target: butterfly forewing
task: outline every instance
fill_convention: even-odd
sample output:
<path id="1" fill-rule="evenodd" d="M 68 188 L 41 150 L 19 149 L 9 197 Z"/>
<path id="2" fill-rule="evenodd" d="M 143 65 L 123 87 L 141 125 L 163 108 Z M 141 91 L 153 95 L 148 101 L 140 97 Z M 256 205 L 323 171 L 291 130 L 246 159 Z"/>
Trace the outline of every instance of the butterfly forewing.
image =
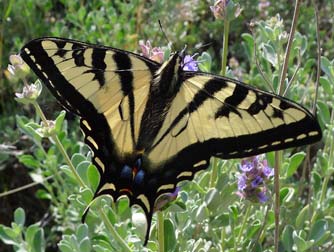
<path id="1" fill-rule="evenodd" d="M 107 123 L 115 147 L 120 155 L 124 153 L 132 153 L 139 135 L 140 123 L 149 91 L 151 79 L 159 64 L 134 54 L 113 48 L 94 45 L 71 40 L 52 38 L 35 39 L 29 43 L 22 49 L 21 54 L 23 58 L 48 87 L 61 104 L 69 110 L 83 117 L 89 126 L 93 128 L 102 117 Z M 92 134 L 90 139 L 95 139 Z"/>
<path id="2" fill-rule="evenodd" d="M 215 156 L 227 159 L 248 156 L 270 151 L 311 143 L 321 138 L 321 131 L 315 118 L 305 109 L 299 105 L 279 96 L 255 89 L 233 80 L 203 73 L 188 73 L 166 116 L 164 123 L 161 128 L 148 155 L 151 161 L 157 163 L 180 155 L 185 148 L 197 148 L 201 150 L 203 160 L 211 156 Z M 198 161 L 194 156 L 194 163 Z"/>

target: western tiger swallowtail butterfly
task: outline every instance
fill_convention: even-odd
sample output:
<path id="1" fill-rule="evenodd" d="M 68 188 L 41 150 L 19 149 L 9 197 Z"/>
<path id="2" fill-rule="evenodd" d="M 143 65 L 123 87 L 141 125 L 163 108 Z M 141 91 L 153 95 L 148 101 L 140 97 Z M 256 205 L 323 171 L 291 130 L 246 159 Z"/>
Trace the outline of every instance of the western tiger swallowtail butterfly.
<path id="1" fill-rule="evenodd" d="M 22 58 L 45 84 L 61 105 L 81 118 L 80 126 L 84 133 L 84 141 L 91 149 L 93 153 L 92 161 L 97 168 L 100 175 L 100 181 L 94 198 L 108 193 L 115 201 L 121 196 L 126 195 L 129 199 L 130 205 L 139 205 L 145 213 L 148 225 L 144 244 L 148 241 L 155 200 L 161 195 L 173 192 L 180 181 L 193 179 L 195 173 L 208 167 L 212 156 L 225 159 L 246 157 L 266 152 L 313 143 L 321 139 L 321 130 L 315 117 L 303 107 L 283 97 L 257 89 L 236 80 L 203 72 L 183 71 L 183 52 L 173 54 L 165 63 L 161 64 L 134 53 L 110 47 L 95 45 L 67 39 L 50 37 L 32 40 L 21 49 Z"/>

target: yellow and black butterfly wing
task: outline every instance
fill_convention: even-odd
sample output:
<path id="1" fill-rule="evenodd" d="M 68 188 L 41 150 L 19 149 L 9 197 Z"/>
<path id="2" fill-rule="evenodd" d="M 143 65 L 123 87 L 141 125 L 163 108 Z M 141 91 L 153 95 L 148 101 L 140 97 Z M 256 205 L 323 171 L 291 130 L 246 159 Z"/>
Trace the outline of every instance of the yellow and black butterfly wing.
<path id="1" fill-rule="evenodd" d="M 283 97 L 256 89 L 235 80 L 209 74 L 196 72 L 183 72 L 184 81 L 179 91 L 175 97 L 166 116 L 163 124 L 152 145 L 148 150 L 148 157 L 153 163 L 158 163 L 162 160 L 167 160 L 179 154 L 183 149 L 190 148 L 197 144 L 204 152 L 208 151 L 210 155 L 226 159 L 233 158 L 238 158 L 290 147 L 308 144 L 317 141 L 321 138 L 321 132 L 318 122 L 311 113 L 301 106 Z M 164 153 L 162 158 L 160 153 Z"/>
<path id="2" fill-rule="evenodd" d="M 177 182 L 184 179 L 191 179 L 196 171 L 207 167 L 211 156 L 227 159 L 245 157 L 271 151 L 313 143 L 321 139 L 321 130 L 315 117 L 303 107 L 285 98 L 253 88 L 238 81 L 205 73 L 193 72 L 183 72 L 183 82 L 171 105 L 162 125 L 151 146 L 146 150 L 147 156 L 151 163 L 159 172 L 163 176 L 173 171 L 172 179 L 161 179 L 163 188 L 174 188 Z M 167 181 L 173 181 L 167 186 Z"/>
<path id="3" fill-rule="evenodd" d="M 102 173 L 106 162 L 102 159 L 110 157 L 112 152 L 116 152 L 116 156 L 122 159 L 126 153 L 134 153 L 134 146 L 138 137 L 139 128 L 141 119 L 150 87 L 150 83 L 154 73 L 160 65 L 155 62 L 135 54 L 113 48 L 84 43 L 72 40 L 57 38 L 41 38 L 30 42 L 22 48 L 21 53 L 22 57 L 65 108 L 77 114 L 82 118 L 81 125 L 86 136 L 85 141 L 94 150 L 95 156 L 93 160 Z"/>
<path id="4" fill-rule="evenodd" d="M 140 204 L 148 215 L 148 211 L 142 201 L 131 197 L 131 181 L 122 181 L 121 174 L 123 165 L 133 163 L 133 158 L 137 156 L 136 143 L 139 136 L 139 129 L 147 98 L 150 91 L 150 84 L 154 74 L 160 66 L 160 64 L 133 53 L 109 47 L 101 46 L 60 38 L 40 38 L 29 42 L 21 50 L 21 56 L 65 108 L 81 117 L 80 125 L 85 135 L 85 142 L 89 145 L 93 152 L 92 160 L 100 172 L 100 182 L 95 197 L 104 194 L 110 194 L 114 200 L 125 194 L 129 196 L 131 204 Z"/>
<path id="5" fill-rule="evenodd" d="M 246 157 L 266 152 L 313 143 L 321 139 L 321 130 L 315 117 L 301 106 L 285 98 L 253 88 L 235 80 L 209 74 L 196 72 L 182 72 L 182 85 L 170 104 L 164 104 L 169 107 L 168 112 L 163 115 L 163 122 L 151 145 L 145 149 L 145 154 L 149 161 L 150 166 L 146 186 L 143 190 L 143 194 L 146 199 L 147 208 L 153 207 L 156 198 L 165 193 L 171 193 L 175 190 L 177 183 L 183 180 L 191 180 L 196 172 L 209 167 L 210 157 L 214 156 L 226 159 Z M 146 124 L 143 128 L 150 126 Z"/>

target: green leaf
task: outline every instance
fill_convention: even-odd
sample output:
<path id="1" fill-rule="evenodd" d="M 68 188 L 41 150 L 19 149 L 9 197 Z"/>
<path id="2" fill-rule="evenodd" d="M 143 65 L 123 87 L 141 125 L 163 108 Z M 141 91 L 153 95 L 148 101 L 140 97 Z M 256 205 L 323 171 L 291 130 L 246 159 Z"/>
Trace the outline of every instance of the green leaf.
<path id="1" fill-rule="evenodd" d="M 62 127 L 62 125 L 65 118 L 66 113 L 64 110 L 60 112 L 55 121 L 55 130 L 57 133 L 57 135 L 60 131 L 61 133 Z"/>
<path id="2" fill-rule="evenodd" d="M 304 225 L 306 220 L 309 220 L 309 214 L 310 206 L 309 204 L 305 206 L 299 213 L 296 219 L 296 220 L 295 224 L 297 229 L 302 229 Z"/>
<path id="3" fill-rule="evenodd" d="M 298 55 L 298 51 L 300 51 L 300 55 L 302 56 L 305 52 L 307 48 L 307 41 L 306 36 L 301 35 L 300 33 L 296 33 L 293 43 L 294 48 L 296 56 Z"/>
<path id="4" fill-rule="evenodd" d="M 232 217 L 232 220 L 235 221 L 238 219 L 239 212 L 238 208 L 234 205 L 232 205 L 228 207 L 229 209 L 230 214 L 231 212 L 230 217 Z"/>
<path id="5" fill-rule="evenodd" d="M 86 238 L 87 236 L 88 238 L 88 226 L 85 224 L 80 224 L 77 229 L 76 232 L 77 239 L 80 241 Z"/>
<path id="6" fill-rule="evenodd" d="M 80 153 L 76 153 L 71 157 L 71 161 L 74 167 L 76 167 L 82 162 L 87 160 L 85 156 L 84 156 Z"/>
<path id="7" fill-rule="evenodd" d="M 62 241 L 61 240 L 59 244 L 58 242 L 58 248 L 61 250 L 59 251 L 66 252 L 74 252 L 70 245 L 67 244 Z"/>
<path id="8" fill-rule="evenodd" d="M 198 65 L 201 71 L 206 72 L 210 72 L 211 70 L 212 63 L 212 59 L 210 54 L 206 52 L 203 52 L 197 59 L 198 63 L 199 61 Z"/>
<path id="9" fill-rule="evenodd" d="M 280 194 L 280 200 L 281 204 L 283 204 L 290 201 L 293 196 L 295 192 L 295 189 L 292 187 L 283 187 L 282 189 L 281 187 Z"/>
<path id="10" fill-rule="evenodd" d="M 166 251 L 171 252 L 175 251 L 175 248 L 177 243 L 175 233 L 175 229 L 173 224 L 171 220 L 169 219 L 165 219 L 164 222 L 164 234 L 165 232 L 164 240 Z"/>
<path id="11" fill-rule="evenodd" d="M 77 14 L 76 18 L 83 23 L 85 20 L 85 19 L 87 12 L 84 6 L 81 6 L 77 12 Z"/>
<path id="12" fill-rule="evenodd" d="M 322 179 L 321 175 L 317 172 L 318 171 L 312 170 L 312 175 L 314 183 L 313 182 L 314 193 L 316 194 L 321 190 L 322 184 Z"/>
<path id="13" fill-rule="evenodd" d="M 325 103 L 322 101 L 318 100 L 317 103 L 317 107 L 318 105 L 319 110 L 318 112 L 322 120 L 325 124 L 329 124 L 330 122 L 330 115 L 329 106 Z"/>
<path id="14" fill-rule="evenodd" d="M 35 168 L 39 168 L 41 165 L 39 161 L 35 159 L 32 155 L 21 155 L 19 158 L 19 162 L 23 164 L 27 167 L 35 169 Z"/>
<path id="15" fill-rule="evenodd" d="M 44 234 L 44 230 L 42 228 L 38 228 L 38 229 L 34 236 L 33 241 L 32 252 L 41 252 L 45 251 L 45 245 Z"/>
<path id="16" fill-rule="evenodd" d="M 334 217 L 332 216 L 327 216 L 325 217 L 328 224 L 328 229 L 333 235 L 334 231 Z"/>
<path id="17" fill-rule="evenodd" d="M 51 200 L 52 198 L 51 194 L 46 191 L 47 190 L 42 189 L 38 189 L 35 194 L 37 198 L 42 199 L 44 199 Z"/>
<path id="18" fill-rule="evenodd" d="M 315 245 L 319 245 L 318 243 L 321 239 L 322 241 L 324 237 L 328 236 L 328 234 L 326 234 L 328 230 L 328 224 L 326 220 L 322 219 L 321 219 L 316 222 L 315 223 L 312 227 L 310 233 L 310 239 L 315 241 Z"/>
<path id="19" fill-rule="evenodd" d="M 294 243 L 292 233 L 293 235 L 294 230 L 293 226 L 289 225 L 286 225 L 284 229 L 282 235 L 282 241 L 284 248 L 286 252 L 292 252 L 293 245 Z"/>
<path id="20" fill-rule="evenodd" d="M 295 172 L 300 165 L 304 159 L 306 155 L 304 152 L 300 152 L 296 153 L 288 159 L 290 159 L 289 165 L 287 171 L 287 177 L 291 177 Z"/>
<path id="21" fill-rule="evenodd" d="M 311 247 L 314 243 L 313 241 L 305 241 L 302 237 L 298 235 L 296 231 L 293 231 L 293 239 L 295 244 L 297 248 L 297 250 L 298 252 L 302 252 L 305 251 Z"/>
<path id="22" fill-rule="evenodd" d="M 273 67 L 277 67 L 277 55 L 273 47 L 269 44 L 263 44 L 263 57 L 272 64 Z"/>
<path id="23" fill-rule="evenodd" d="M 172 202 L 168 208 L 168 211 L 173 212 L 184 212 L 187 208 L 186 209 L 186 204 L 182 201 L 180 200 L 182 199 L 177 199 L 176 201 Z"/>
<path id="24" fill-rule="evenodd" d="M 62 165 L 61 167 L 60 165 L 60 170 L 66 174 L 71 183 L 76 184 L 77 184 L 77 181 L 73 174 L 73 173 L 69 167 L 67 166 L 69 165 Z"/>
<path id="25" fill-rule="evenodd" d="M 145 215 L 141 212 L 135 212 L 134 214 L 133 212 L 131 219 L 132 219 L 132 223 L 136 228 L 136 232 L 139 237 L 143 239 L 145 238 L 146 231 L 147 227 L 147 224 Z"/>
<path id="26" fill-rule="evenodd" d="M 326 77 L 321 76 L 319 80 L 321 86 L 324 90 L 326 95 L 328 95 L 330 98 L 333 94 L 333 88 L 329 81 Z"/>
<path id="27" fill-rule="evenodd" d="M 87 171 L 87 175 L 88 185 L 90 185 L 91 189 L 94 191 L 96 190 L 100 180 L 100 175 L 96 167 L 92 164 L 88 167 Z"/>
<path id="28" fill-rule="evenodd" d="M 93 194 L 92 190 L 89 188 L 85 187 L 80 190 L 81 200 L 80 198 L 80 203 L 84 205 L 86 205 L 90 203 L 93 198 L 94 195 Z M 81 202 L 82 200 L 85 202 Z"/>
<path id="29" fill-rule="evenodd" d="M 244 42 L 243 42 L 246 53 L 248 57 L 248 60 L 251 60 L 253 55 L 254 47 L 254 40 L 252 35 L 248 33 L 244 33 L 240 36 L 243 38 Z"/>
<path id="30" fill-rule="evenodd" d="M 259 220 L 255 220 L 255 221 L 251 223 L 251 224 L 247 230 L 247 234 L 246 235 L 247 239 L 251 239 L 250 240 L 255 237 L 258 231 L 261 228 L 262 224 Z"/>
<path id="31" fill-rule="evenodd" d="M 16 121 L 19 128 L 22 132 L 28 136 L 34 141 L 36 145 L 41 146 L 42 135 L 35 130 L 40 129 L 40 125 L 39 125 L 34 122 L 29 121 L 28 119 L 22 116 L 16 116 Z"/>
<path id="32" fill-rule="evenodd" d="M 129 199 L 124 197 L 122 198 L 121 199 L 117 201 L 117 210 L 118 210 L 117 212 L 119 216 L 123 216 L 124 218 L 124 215 L 128 215 L 129 213 Z"/>
<path id="33" fill-rule="evenodd" d="M 89 237 L 85 237 L 84 239 L 80 241 L 79 246 L 79 251 L 82 252 L 90 252 L 92 251 L 91 244 Z"/>
<path id="34" fill-rule="evenodd" d="M 322 56 L 321 59 L 321 68 L 325 73 L 329 79 L 332 84 L 334 83 L 334 69 L 333 62 L 330 62 L 326 57 Z"/>
<path id="35" fill-rule="evenodd" d="M 94 251 L 99 252 L 106 252 L 115 251 L 115 249 L 111 246 L 109 242 L 100 237 L 97 237 L 99 238 L 94 240 L 94 246 L 93 244 Z"/>
<path id="36" fill-rule="evenodd" d="M 28 244 L 33 244 L 35 235 L 36 233 L 40 228 L 37 224 L 33 224 L 35 225 L 30 225 L 26 230 L 25 234 L 25 238 Z"/>
<path id="37" fill-rule="evenodd" d="M 88 168 L 91 163 L 90 161 L 82 161 L 76 168 L 77 171 L 79 175 L 87 186 L 88 183 L 87 172 Z"/>
<path id="38" fill-rule="evenodd" d="M 210 188 L 208 192 L 205 196 L 205 201 L 207 206 L 210 211 L 213 211 L 217 209 L 220 204 L 220 200 L 219 191 L 215 188 Z"/>
<path id="39" fill-rule="evenodd" d="M 3 225 L 0 225 L 0 238 L 5 244 L 10 245 L 19 245 L 20 241 L 17 239 L 19 239 L 19 235 L 10 228 Z"/>
<path id="40" fill-rule="evenodd" d="M 196 212 L 196 221 L 199 222 L 203 221 L 204 220 L 208 217 L 208 210 L 205 204 L 201 204 L 198 208 Z"/>
<path id="41" fill-rule="evenodd" d="M 20 208 L 17 208 L 14 212 L 14 222 L 18 225 L 22 227 L 24 226 L 25 222 L 25 213 L 24 209 L 19 207 Z"/>

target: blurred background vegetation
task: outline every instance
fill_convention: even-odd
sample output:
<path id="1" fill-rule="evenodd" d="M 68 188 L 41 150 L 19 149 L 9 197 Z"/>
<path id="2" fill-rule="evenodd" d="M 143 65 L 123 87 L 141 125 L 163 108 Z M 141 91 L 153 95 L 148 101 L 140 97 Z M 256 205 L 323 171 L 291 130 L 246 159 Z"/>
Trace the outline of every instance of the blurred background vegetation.
<path id="1" fill-rule="evenodd" d="M 22 90 L 23 82 L 14 80 L 8 73 L 9 55 L 18 53 L 21 47 L 32 39 L 44 36 L 55 36 L 102 44 L 135 52 L 139 52 L 138 40 L 150 40 L 153 46 L 165 46 L 167 43 L 158 24 L 159 19 L 167 37 L 173 44 L 173 48 L 183 49 L 186 44 L 190 54 L 207 52 L 211 57 L 210 71 L 217 74 L 221 66 L 223 23 L 215 20 L 209 8 L 213 1 L 194 0 L 190 1 L 169 0 L 162 1 L 76 0 L 71 1 L 61 0 L 0 0 L 0 189 L 0 193 L 10 190 L 51 175 L 54 171 L 48 171 L 46 167 L 57 167 L 59 157 L 49 141 L 41 139 L 40 144 L 53 159 L 41 169 L 34 158 L 40 154 L 30 138 L 23 134 L 18 124 L 24 124 L 28 118 L 37 118 L 32 107 L 19 104 L 14 100 L 15 92 Z M 274 52 L 264 50 L 268 39 L 277 39 L 290 29 L 294 6 L 291 1 L 270 1 L 250 0 L 241 2 L 242 14 L 231 23 L 228 53 L 230 61 L 230 76 L 268 90 L 256 66 L 249 26 L 252 21 L 257 24 L 254 28 L 259 54 L 259 61 L 272 82 L 277 84 L 278 70 L 270 59 L 271 54 L 284 53 L 283 47 L 271 45 Z M 58 251 L 57 244 L 61 239 L 66 240 L 62 235 L 84 232 L 85 225 L 78 231 L 74 223 L 78 223 L 80 213 L 76 213 L 73 207 L 72 217 L 64 217 L 68 206 L 67 198 L 70 194 L 70 189 L 63 195 L 51 185 L 50 189 L 44 184 L 0 198 L 0 223 L 10 227 L 13 217 L 13 212 L 19 207 L 24 208 L 26 218 L 24 225 L 28 226 L 38 222 L 43 229 L 47 251 Z M 312 1 L 303 1 L 301 6 L 296 43 L 301 43 L 303 48 L 301 64 L 293 91 L 287 96 L 311 109 L 314 95 L 314 83 L 316 71 L 316 26 Z M 319 96 L 320 123 L 324 129 L 331 122 L 333 110 L 333 61 L 334 49 L 333 28 L 334 4 L 332 0 L 318 1 L 321 44 L 323 58 L 322 79 Z M 62 140 L 65 144 L 69 153 L 88 153 L 82 143 L 77 121 L 67 114 Z M 56 118 L 61 108 L 45 89 L 38 101 L 49 119 Z M 292 57 L 289 75 L 293 74 L 298 64 L 298 52 Z M 236 170 L 232 161 L 220 169 L 230 179 L 229 169 Z M 303 195 L 305 190 L 296 192 L 296 199 L 300 200 L 299 211 L 305 207 Z M 290 185 L 299 180 L 301 174 L 296 173 L 285 182 Z M 314 179 L 320 186 L 324 177 L 318 170 L 319 177 L 306 176 L 309 180 Z M 270 26 L 278 29 L 281 33 L 268 37 Z M 0 251 L 12 251 L 11 246 L 0 243 Z M 333 211 L 333 197 L 327 203 L 327 211 Z M 58 197 L 63 209 L 52 198 L 52 191 Z M 314 148 L 310 160 L 315 161 L 317 148 Z M 119 219 L 124 221 L 129 217 L 128 213 Z M 285 22 L 283 26 L 276 25 L 281 21 Z M 23 215 L 20 209 L 16 216 Z M 287 41 L 283 37 L 281 46 Z M 31 83 L 36 79 L 31 75 Z M 62 227 L 54 228 L 55 223 Z M 26 116 L 19 119 L 16 115 Z M 312 251 L 321 251 L 314 247 Z M 333 242 L 330 248 L 334 251 Z"/>

